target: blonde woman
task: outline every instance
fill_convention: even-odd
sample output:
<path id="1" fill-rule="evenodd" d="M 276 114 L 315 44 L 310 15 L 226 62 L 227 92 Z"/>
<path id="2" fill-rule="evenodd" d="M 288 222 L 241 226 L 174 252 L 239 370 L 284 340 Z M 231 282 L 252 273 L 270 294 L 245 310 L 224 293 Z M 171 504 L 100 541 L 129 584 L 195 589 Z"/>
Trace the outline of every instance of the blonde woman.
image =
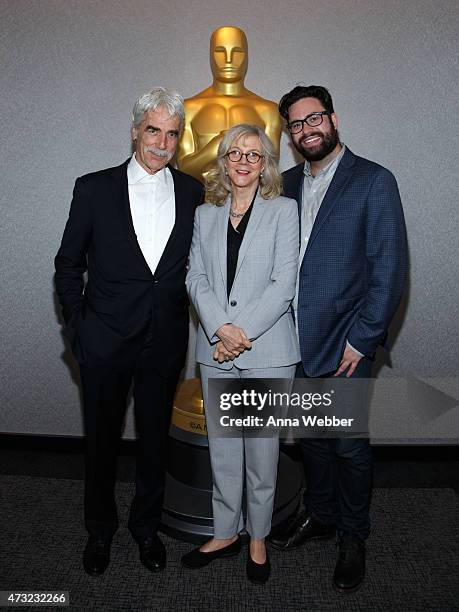
<path id="1" fill-rule="evenodd" d="M 207 178 L 206 204 L 197 208 L 186 287 L 200 320 L 197 339 L 196 359 L 200 366 L 203 394 L 207 418 L 209 445 L 213 479 L 214 538 L 182 557 L 182 564 L 192 568 L 203 567 L 215 559 L 238 554 L 242 545 L 238 533 L 244 526 L 241 508 L 245 475 L 247 502 L 247 520 L 245 526 L 250 538 L 247 571 L 248 578 L 254 583 L 265 583 L 271 573 L 264 539 L 270 532 L 274 498 L 279 446 L 278 438 L 219 438 L 211 415 L 216 415 L 217 406 L 209 405 L 208 379 L 280 378 L 293 379 L 296 365 L 300 358 L 291 305 L 294 296 L 298 262 L 298 213 L 296 201 L 281 196 L 281 179 L 273 146 L 260 127 L 244 124 L 233 127 L 226 132 L 219 147 L 215 168 Z"/>

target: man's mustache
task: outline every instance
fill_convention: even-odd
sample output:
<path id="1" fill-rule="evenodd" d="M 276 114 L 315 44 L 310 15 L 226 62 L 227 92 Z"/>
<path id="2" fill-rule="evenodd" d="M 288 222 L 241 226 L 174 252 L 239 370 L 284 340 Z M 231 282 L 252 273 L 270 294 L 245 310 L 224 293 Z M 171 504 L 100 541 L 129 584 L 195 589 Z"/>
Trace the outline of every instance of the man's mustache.
<path id="1" fill-rule="evenodd" d="M 173 154 L 168 151 L 162 150 L 152 146 L 150 146 L 145 148 L 145 151 L 153 154 L 159 157 L 170 159 L 173 157 Z"/>

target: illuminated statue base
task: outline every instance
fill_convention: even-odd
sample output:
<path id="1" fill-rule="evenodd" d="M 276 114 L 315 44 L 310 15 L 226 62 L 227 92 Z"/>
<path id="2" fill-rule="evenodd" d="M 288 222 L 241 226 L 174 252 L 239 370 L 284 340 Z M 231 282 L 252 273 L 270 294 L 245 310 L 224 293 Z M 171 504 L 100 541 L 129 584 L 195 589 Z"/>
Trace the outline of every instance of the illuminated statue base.
<path id="1" fill-rule="evenodd" d="M 170 432 L 168 470 L 166 481 L 166 489 L 161 530 L 185 541 L 200 542 L 210 538 L 213 534 L 212 501 L 212 479 L 201 388 L 199 379 L 190 379 L 182 382 L 179 386 L 175 400 Z M 299 503 L 302 484 L 302 472 L 294 461 L 281 451 L 279 461 L 278 476 L 272 524 L 274 528 L 282 523 L 295 513 Z"/>

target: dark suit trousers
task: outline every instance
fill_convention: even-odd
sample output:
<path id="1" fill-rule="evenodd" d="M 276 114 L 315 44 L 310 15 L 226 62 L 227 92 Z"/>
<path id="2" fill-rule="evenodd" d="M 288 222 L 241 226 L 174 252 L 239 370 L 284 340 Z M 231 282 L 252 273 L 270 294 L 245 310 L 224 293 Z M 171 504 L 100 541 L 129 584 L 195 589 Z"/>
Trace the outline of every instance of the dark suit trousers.
<path id="1" fill-rule="evenodd" d="M 128 392 L 133 382 L 134 410 L 137 432 L 136 483 L 135 495 L 131 505 L 128 526 L 134 538 L 138 541 L 151 536 L 159 526 L 163 503 L 168 434 L 174 395 L 180 372 L 175 372 L 167 377 L 161 376 L 155 369 L 152 354 L 156 347 L 151 331 L 147 334 L 143 348 L 135 364 L 128 369 L 80 364 L 84 404 L 84 418 L 86 438 L 85 493 L 84 508 L 86 529 L 94 537 L 111 538 L 119 526 L 114 492 L 117 460 L 121 434 L 126 411 Z"/>
<path id="2" fill-rule="evenodd" d="M 304 505 L 314 518 L 323 523 L 336 526 L 339 533 L 351 533 L 364 539 L 368 537 L 370 530 L 369 512 L 372 482 L 372 455 L 368 437 L 356 438 L 348 438 L 301 439 L 300 444 L 306 480 L 306 488 L 304 496 Z M 371 378 L 372 361 L 363 357 L 351 378 Z M 296 376 L 300 378 L 306 377 L 303 368 L 299 364 Z"/>

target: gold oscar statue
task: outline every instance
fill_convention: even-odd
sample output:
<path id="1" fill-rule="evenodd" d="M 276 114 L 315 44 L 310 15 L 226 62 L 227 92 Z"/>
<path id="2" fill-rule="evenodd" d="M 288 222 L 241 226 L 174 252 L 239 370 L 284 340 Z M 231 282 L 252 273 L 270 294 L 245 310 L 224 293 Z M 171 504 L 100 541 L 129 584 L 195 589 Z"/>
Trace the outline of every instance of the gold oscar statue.
<path id="1" fill-rule="evenodd" d="M 276 104 L 253 93 L 243 85 L 248 65 L 248 47 L 246 35 L 240 28 L 233 26 L 223 26 L 213 32 L 210 42 L 210 63 L 214 79 L 212 85 L 203 91 L 185 101 L 185 126 L 178 153 L 178 164 L 180 169 L 202 181 L 217 158 L 217 150 L 225 130 L 240 123 L 256 124 L 263 128 L 278 152 L 281 132 L 281 120 Z M 181 430 L 200 437 L 207 435 L 200 381 L 199 379 L 184 380 L 179 386 L 175 398 L 172 425 Z"/>
<path id="2" fill-rule="evenodd" d="M 260 125 L 271 140 L 278 152 L 281 129 L 281 121 L 277 106 L 274 102 L 264 99 L 247 89 L 243 84 L 248 65 L 248 48 L 246 35 L 240 28 L 233 26 L 224 26 L 213 32 L 210 42 L 210 62 L 214 79 L 212 85 L 201 92 L 185 101 L 185 126 L 178 153 L 178 164 L 180 169 L 202 181 L 216 159 L 218 146 L 226 129 L 238 124 L 245 123 Z"/>

